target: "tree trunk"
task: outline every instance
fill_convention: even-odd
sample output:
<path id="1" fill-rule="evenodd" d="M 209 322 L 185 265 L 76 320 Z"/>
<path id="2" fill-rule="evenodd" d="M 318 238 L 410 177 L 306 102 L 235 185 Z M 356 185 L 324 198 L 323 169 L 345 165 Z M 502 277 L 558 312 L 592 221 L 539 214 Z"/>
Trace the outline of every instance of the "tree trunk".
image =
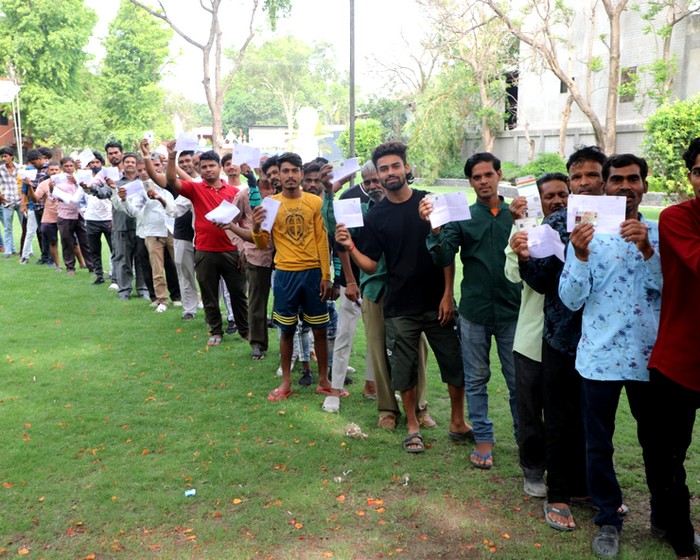
<path id="1" fill-rule="evenodd" d="M 573 101 L 573 97 L 569 94 L 566 101 L 565 107 L 562 114 L 562 120 L 559 139 L 558 154 L 563 158 L 565 157 L 566 145 L 567 134 L 569 118 L 570 118 Z"/>
<path id="2" fill-rule="evenodd" d="M 626 6 L 628 0 L 620 0 L 614 7 L 611 0 L 602 0 L 609 19 L 610 29 L 609 58 L 608 89 L 607 94 L 605 143 L 602 147 L 607 154 L 613 154 L 616 150 L 617 114 L 618 110 L 620 77 L 620 17 Z"/>

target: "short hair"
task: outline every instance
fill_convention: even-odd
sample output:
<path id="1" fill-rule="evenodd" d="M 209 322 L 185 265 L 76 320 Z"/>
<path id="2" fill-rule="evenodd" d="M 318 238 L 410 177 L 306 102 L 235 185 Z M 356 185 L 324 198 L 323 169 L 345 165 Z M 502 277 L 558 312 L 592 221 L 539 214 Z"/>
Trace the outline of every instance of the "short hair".
<path id="1" fill-rule="evenodd" d="M 361 171 L 361 175 L 370 174 L 377 174 L 377 172 L 375 164 L 370 160 L 369 160 L 362 166 Z"/>
<path id="2" fill-rule="evenodd" d="M 214 151 L 210 150 L 205 152 L 201 153 L 199 158 L 200 164 L 204 161 L 214 161 L 218 164 L 220 165 L 220 158 L 218 154 Z"/>
<path id="3" fill-rule="evenodd" d="M 320 166 L 322 166 L 329 163 L 329 160 L 321 156 L 317 156 L 313 161 L 316 163 L 320 164 Z"/>
<path id="4" fill-rule="evenodd" d="M 223 166 L 227 163 L 232 160 L 232 153 L 228 152 L 230 153 L 226 153 L 221 159 L 221 165 Z"/>
<path id="5" fill-rule="evenodd" d="M 56 167 L 60 167 L 60 166 L 59 162 L 53 161 L 49 161 L 47 164 L 47 168 L 52 166 Z"/>
<path id="6" fill-rule="evenodd" d="M 121 143 L 121 142 L 114 140 L 116 141 L 110 141 L 105 145 L 105 149 L 106 153 L 110 148 L 118 148 L 122 153 L 123 151 L 123 147 Z"/>
<path id="7" fill-rule="evenodd" d="M 185 150 L 178 153 L 178 160 L 180 157 L 187 156 L 194 156 L 194 152 L 195 153 L 193 150 Z"/>
<path id="8" fill-rule="evenodd" d="M 631 165 L 637 165 L 640 170 L 640 175 L 642 180 L 645 181 L 648 173 L 648 165 L 645 159 L 630 153 L 624 154 L 616 154 L 612 155 L 606 159 L 603 165 L 602 173 L 603 181 L 607 183 L 610 173 L 610 169 L 613 167 L 617 168 L 624 167 Z"/>
<path id="9" fill-rule="evenodd" d="M 105 160 L 101 153 L 96 151 L 93 151 L 93 154 L 94 158 L 92 159 L 98 159 L 104 167 L 105 161 Z"/>
<path id="10" fill-rule="evenodd" d="M 73 158 L 69 156 L 66 156 L 60 159 L 60 166 L 62 166 L 66 163 L 70 161 L 70 162 L 74 162 Z"/>
<path id="11" fill-rule="evenodd" d="M 13 157 L 15 156 L 14 150 L 10 147 L 7 146 L 0 148 L 0 155 L 9 155 Z"/>
<path id="12" fill-rule="evenodd" d="M 127 158 L 134 158 L 138 164 L 141 160 L 140 155 L 135 152 L 125 152 L 122 161 L 123 161 Z"/>
<path id="13" fill-rule="evenodd" d="M 304 174 L 311 173 L 316 173 L 320 172 L 321 168 L 321 164 L 315 160 L 313 160 L 303 165 L 302 169 L 304 173 Z"/>
<path id="14" fill-rule="evenodd" d="M 406 155 L 408 148 L 405 143 L 397 141 L 391 141 L 389 142 L 385 142 L 374 148 L 371 155 L 372 161 L 376 168 L 378 160 L 382 157 L 389 155 L 396 155 L 400 157 L 405 165 L 407 161 Z"/>
<path id="15" fill-rule="evenodd" d="M 267 170 L 271 167 L 279 167 L 278 156 L 272 155 L 274 156 L 269 156 L 267 160 L 263 163 L 261 167 L 261 171 L 266 174 L 267 174 Z"/>
<path id="16" fill-rule="evenodd" d="M 698 155 L 700 155 L 700 137 L 699 137 L 692 140 L 687 150 L 683 154 L 682 156 L 688 170 L 691 171 L 697 159 Z"/>
<path id="17" fill-rule="evenodd" d="M 569 172 L 571 167 L 587 161 L 594 161 L 603 165 L 607 158 L 606 154 L 597 146 L 588 146 L 581 145 L 575 146 L 575 150 L 569 157 L 566 163 L 567 172 Z"/>
<path id="18" fill-rule="evenodd" d="M 49 160 L 51 160 L 53 156 L 53 153 L 51 149 L 47 147 L 39 147 L 38 150 L 43 156 Z"/>
<path id="19" fill-rule="evenodd" d="M 501 168 L 501 160 L 489 152 L 478 152 L 469 157 L 465 162 L 464 173 L 467 178 L 471 177 L 474 166 L 480 163 L 492 163 L 494 170 L 498 172 Z"/>
<path id="20" fill-rule="evenodd" d="M 282 168 L 281 167 L 283 163 L 288 163 L 297 168 L 303 168 L 303 163 L 301 157 L 297 154 L 293 152 L 285 152 L 278 156 L 278 167 Z"/>
<path id="21" fill-rule="evenodd" d="M 560 181 L 566 184 L 568 188 L 569 183 L 569 179 L 567 175 L 563 173 L 557 172 L 549 172 L 551 173 L 546 173 L 539 177 L 536 181 L 537 187 L 541 195 L 542 192 L 542 186 L 546 183 L 553 181 Z"/>
<path id="22" fill-rule="evenodd" d="M 32 149 L 27 152 L 27 153 L 26 157 L 27 161 L 32 161 L 43 158 L 44 157 L 42 153 L 37 149 Z"/>

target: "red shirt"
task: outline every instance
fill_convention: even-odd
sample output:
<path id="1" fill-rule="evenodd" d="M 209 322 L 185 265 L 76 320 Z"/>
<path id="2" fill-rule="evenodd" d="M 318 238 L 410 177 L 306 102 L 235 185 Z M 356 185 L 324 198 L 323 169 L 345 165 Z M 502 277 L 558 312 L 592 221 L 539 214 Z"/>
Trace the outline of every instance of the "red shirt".
<path id="1" fill-rule="evenodd" d="M 221 252 L 232 251 L 237 249 L 229 237 L 226 231 L 218 228 L 205 217 L 207 213 L 219 206 L 223 200 L 233 203 L 235 196 L 239 192 L 237 188 L 222 182 L 221 187 L 217 190 L 203 182 L 195 182 L 181 181 L 182 187 L 179 193 L 191 201 L 194 209 L 195 221 L 194 228 L 195 232 L 194 243 L 195 249 L 200 251 Z"/>
<path id="2" fill-rule="evenodd" d="M 648 367 L 654 368 L 675 382 L 693 391 L 700 392 L 700 345 L 698 341 L 698 327 L 700 323 L 700 199 L 695 199 L 669 207 L 661 213 L 659 223 L 660 243 L 659 247 L 663 276 L 660 322 L 657 340 Z"/>

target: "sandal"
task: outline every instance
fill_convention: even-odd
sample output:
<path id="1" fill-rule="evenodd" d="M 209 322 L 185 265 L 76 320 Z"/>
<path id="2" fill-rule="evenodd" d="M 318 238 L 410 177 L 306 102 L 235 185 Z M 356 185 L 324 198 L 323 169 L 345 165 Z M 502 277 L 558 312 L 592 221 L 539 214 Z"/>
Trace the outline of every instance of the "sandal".
<path id="1" fill-rule="evenodd" d="M 493 463 L 492 459 L 493 455 L 491 451 L 484 454 L 481 453 L 475 449 L 471 451 L 471 455 L 482 459 L 485 463 L 480 463 L 470 460 L 473 467 L 484 470 L 488 470 L 493 467 Z M 490 460 L 490 463 L 486 462 Z"/>
<path id="2" fill-rule="evenodd" d="M 408 453 L 420 453 L 424 452 L 425 448 L 422 437 L 420 432 L 416 432 L 407 434 L 403 441 L 403 446 L 404 450 Z"/>
<path id="3" fill-rule="evenodd" d="M 269 393 L 267 399 L 268 401 L 275 402 L 287 399 L 291 393 L 291 389 L 284 391 L 278 387 Z"/>
<path id="4" fill-rule="evenodd" d="M 569 508 L 559 508 L 551 505 L 545 501 L 544 506 L 545 521 L 549 526 L 558 531 L 567 532 L 573 531 L 575 528 L 568 525 L 561 524 L 553 519 L 550 514 L 553 513 L 567 518 L 571 518 L 571 512 Z"/>
<path id="5" fill-rule="evenodd" d="M 216 346 L 220 345 L 222 341 L 222 337 L 219 335 L 213 335 L 211 336 L 210 336 L 207 342 L 208 347 L 209 346 Z"/>
<path id="6" fill-rule="evenodd" d="M 397 425 L 397 418 L 393 415 L 389 414 L 379 418 L 378 422 L 378 426 L 385 429 L 390 430 L 395 430 Z"/>
<path id="7" fill-rule="evenodd" d="M 264 351 L 258 346 L 255 346 L 252 350 L 251 354 L 251 358 L 254 360 L 260 360 L 264 359 L 265 355 Z"/>
<path id="8" fill-rule="evenodd" d="M 476 443 L 473 429 L 470 429 L 464 432 L 458 432 L 448 431 L 448 438 L 452 441 L 456 443 L 462 444 L 471 443 Z"/>

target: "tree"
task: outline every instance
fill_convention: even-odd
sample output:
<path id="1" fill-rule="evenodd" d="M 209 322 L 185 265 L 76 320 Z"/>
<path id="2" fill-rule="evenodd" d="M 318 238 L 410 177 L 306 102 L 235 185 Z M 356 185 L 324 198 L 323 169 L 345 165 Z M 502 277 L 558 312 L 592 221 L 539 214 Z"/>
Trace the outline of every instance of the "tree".
<path id="1" fill-rule="evenodd" d="M 248 48 L 255 34 L 254 26 L 261 0 L 250 0 L 251 8 L 248 19 L 248 31 L 243 43 L 239 46 L 231 68 L 224 74 L 222 67 L 224 49 L 222 36 L 221 23 L 219 16 L 222 0 L 200 0 L 200 7 L 209 14 L 210 26 L 206 41 L 197 40 L 172 20 L 165 7 L 162 0 L 158 0 L 159 11 L 154 9 L 137 0 L 129 0 L 136 6 L 140 7 L 154 17 L 166 22 L 176 33 L 193 46 L 201 51 L 203 64 L 203 85 L 212 120 L 213 149 L 220 149 L 222 138 L 222 112 L 223 102 Z M 291 6 L 291 0 L 263 0 L 263 11 L 267 12 L 269 22 L 273 30 L 278 16 L 288 12 Z"/>
<path id="2" fill-rule="evenodd" d="M 144 130 L 155 129 L 160 138 L 171 137 L 172 125 L 167 115 L 162 109 L 166 93 L 158 84 L 164 68 L 169 61 L 169 44 L 173 34 L 172 29 L 160 21 L 153 18 L 144 18 L 128 0 L 122 0 L 117 14 L 109 26 L 109 32 L 104 42 L 106 52 L 98 82 L 101 92 L 101 99 L 105 125 L 112 135 L 128 144 L 142 137 Z"/>
<path id="3" fill-rule="evenodd" d="M 239 76 L 247 88 L 265 88 L 276 100 L 276 105 L 282 105 L 290 139 L 292 137 L 296 112 L 305 104 L 315 107 L 326 122 L 333 121 L 337 118 L 347 115 L 347 86 L 342 87 L 342 80 L 335 69 L 333 48 L 327 43 L 321 42 L 310 45 L 290 36 L 265 41 L 259 46 L 250 47 L 241 67 Z"/>
<path id="4" fill-rule="evenodd" d="M 477 3 L 464 3 L 457 0 L 420 0 L 433 24 L 434 33 L 432 50 L 440 52 L 445 60 L 452 61 L 458 60 L 471 69 L 470 76 L 478 91 L 480 103 L 478 109 L 479 125 L 483 146 L 486 151 L 492 152 L 496 134 L 503 129 L 505 115 L 506 95 L 506 73 L 517 65 L 517 42 L 504 24 L 485 11 L 483 6 Z"/>
<path id="5" fill-rule="evenodd" d="M 24 127 L 27 132 L 41 138 L 45 138 L 59 131 L 45 128 L 49 122 L 44 114 L 69 110 L 70 117 L 81 122 L 85 130 L 89 125 L 76 111 L 78 102 L 87 99 L 90 80 L 86 65 L 89 55 L 84 51 L 98 16 L 80 0 L 65 0 L 61 2 L 50 0 L 0 0 L 0 73 L 23 84 L 20 96 Z"/>
<path id="6" fill-rule="evenodd" d="M 479 106 L 479 93 L 470 67 L 461 61 L 456 61 L 452 64 L 445 66 L 439 74 L 431 80 L 424 93 L 417 96 L 415 104 L 415 118 L 407 124 L 407 130 L 410 140 L 410 158 L 414 165 L 416 175 L 432 181 L 439 176 L 452 176 L 460 174 L 461 150 L 470 127 L 476 124 L 474 120 Z"/>
<path id="7" fill-rule="evenodd" d="M 407 116 L 410 106 L 414 105 L 412 97 L 407 96 L 403 96 L 396 98 L 387 98 L 372 94 L 366 101 L 359 104 L 358 109 L 358 113 L 364 117 L 380 121 L 384 130 L 384 137 L 388 140 L 405 140 L 404 127 L 408 121 Z"/>
<path id="8" fill-rule="evenodd" d="M 358 119 L 355 124 L 355 156 L 359 157 L 361 162 L 367 161 L 371 159 L 371 153 L 373 149 L 384 141 L 383 128 L 379 121 L 372 119 Z M 347 127 L 340 135 L 338 139 L 338 145 L 346 158 L 350 157 L 349 142 L 349 130 Z"/>
<path id="9" fill-rule="evenodd" d="M 650 184 L 653 189 L 668 193 L 685 199 L 693 194 L 687 179 L 687 169 L 682 159 L 681 155 L 693 139 L 700 136 L 700 95 L 688 100 L 664 104 L 652 115 L 648 118 L 645 125 L 646 131 L 642 146 L 646 158 L 650 167 Z"/>
<path id="10" fill-rule="evenodd" d="M 271 92 L 258 83 L 245 81 L 238 85 L 234 85 L 225 98 L 222 114 L 224 130 L 232 130 L 236 132 L 241 128 L 247 136 L 250 126 L 286 126 L 286 120 L 284 109 L 279 99 Z"/>

